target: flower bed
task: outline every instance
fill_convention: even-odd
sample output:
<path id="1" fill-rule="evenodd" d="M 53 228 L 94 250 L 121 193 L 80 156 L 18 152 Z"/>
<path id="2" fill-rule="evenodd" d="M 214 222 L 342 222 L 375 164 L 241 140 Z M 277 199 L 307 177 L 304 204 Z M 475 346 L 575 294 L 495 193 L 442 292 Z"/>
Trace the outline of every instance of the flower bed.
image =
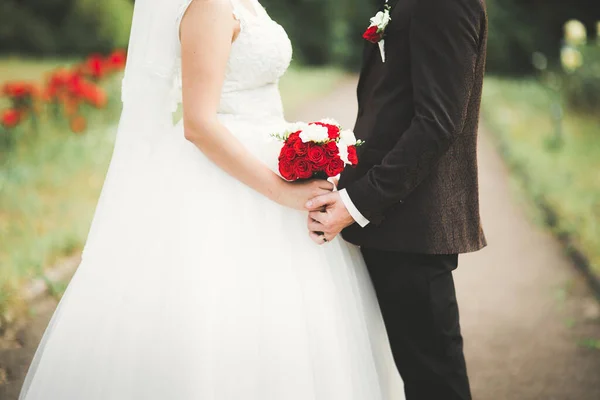
<path id="1" fill-rule="evenodd" d="M 29 123 L 33 131 L 38 131 L 40 119 L 55 119 L 66 118 L 73 132 L 80 133 L 86 131 L 89 109 L 102 109 L 106 107 L 108 100 L 107 95 L 101 84 L 106 80 L 124 69 L 126 57 L 125 51 L 117 50 L 107 57 L 92 55 L 86 61 L 71 68 L 60 68 L 50 73 L 45 81 L 41 84 L 33 82 L 19 81 L 5 83 L 0 91 L 0 95 L 9 100 L 10 107 L 0 113 L 0 134 L 3 138 L 4 148 L 9 150 L 14 144 L 13 131 Z"/>

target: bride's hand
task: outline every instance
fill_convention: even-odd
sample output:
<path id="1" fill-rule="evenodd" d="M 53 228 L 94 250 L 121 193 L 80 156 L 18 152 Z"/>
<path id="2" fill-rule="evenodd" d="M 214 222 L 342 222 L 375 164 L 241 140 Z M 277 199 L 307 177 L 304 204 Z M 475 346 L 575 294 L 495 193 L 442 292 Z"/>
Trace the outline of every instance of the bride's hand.
<path id="1" fill-rule="evenodd" d="M 277 201 L 281 205 L 306 212 L 305 204 L 310 200 L 321 195 L 330 193 L 334 190 L 334 186 L 332 183 L 325 180 L 316 180 L 297 182 L 283 182 L 283 188 Z"/>

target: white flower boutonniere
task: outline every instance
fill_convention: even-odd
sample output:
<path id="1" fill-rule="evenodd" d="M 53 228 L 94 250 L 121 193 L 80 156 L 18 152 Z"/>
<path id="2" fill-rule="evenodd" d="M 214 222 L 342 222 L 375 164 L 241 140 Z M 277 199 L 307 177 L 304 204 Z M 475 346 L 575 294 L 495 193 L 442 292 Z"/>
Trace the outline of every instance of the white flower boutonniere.
<path id="1" fill-rule="evenodd" d="M 383 62 L 385 62 L 385 45 L 384 41 L 385 31 L 388 25 L 391 20 L 390 11 L 391 10 L 390 6 L 386 0 L 386 3 L 383 11 L 379 11 L 370 21 L 370 25 L 363 35 L 363 38 L 367 40 L 372 43 L 379 45 L 380 52 Z"/>

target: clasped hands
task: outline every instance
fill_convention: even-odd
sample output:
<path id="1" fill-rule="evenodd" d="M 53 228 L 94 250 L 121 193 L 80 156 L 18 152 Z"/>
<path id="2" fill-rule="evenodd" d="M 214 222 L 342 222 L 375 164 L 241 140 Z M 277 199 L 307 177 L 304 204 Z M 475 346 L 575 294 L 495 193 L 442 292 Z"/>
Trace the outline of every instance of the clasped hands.
<path id="1" fill-rule="evenodd" d="M 309 212 L 307 224 L 311 239 L 316 243 L 321 245 L 331 241 L 345 228 L 351 225 L 355 222 L 346 207 L 338 191 L 333 192 L 315 197 L 307 202 L 305 206 Z M 333 184 L 337 185 L 337 181 Z"/>

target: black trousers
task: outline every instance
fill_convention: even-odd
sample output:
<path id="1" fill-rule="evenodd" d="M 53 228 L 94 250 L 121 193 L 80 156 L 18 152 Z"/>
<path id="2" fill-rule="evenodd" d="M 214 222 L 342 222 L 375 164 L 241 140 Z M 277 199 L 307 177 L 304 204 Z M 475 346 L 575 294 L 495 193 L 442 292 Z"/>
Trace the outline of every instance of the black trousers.
<path id="1" fill-rule="evenodd" d="M 407 400 L 470 400 L 471 396 L 463 349 L 463 343 L 459 321 L 459 314 L 452 271 L 458 267 L 458 255 L 437 255 L 413 254 L 366 249 L 361 249 L 376 291 L 396 364 L 404 382 Z"/>

